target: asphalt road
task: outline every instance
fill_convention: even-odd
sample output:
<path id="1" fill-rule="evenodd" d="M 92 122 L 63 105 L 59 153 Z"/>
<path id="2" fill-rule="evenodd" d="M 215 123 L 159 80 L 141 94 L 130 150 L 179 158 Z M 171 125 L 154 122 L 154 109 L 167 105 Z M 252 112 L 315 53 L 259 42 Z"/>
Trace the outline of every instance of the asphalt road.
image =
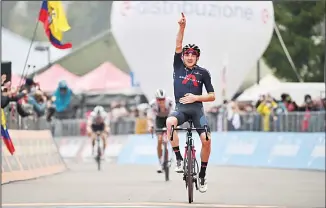
<path id="1" fill-rule="evenodd" d="M 19 208 L 23 207 L 34 208 L 44 208 L 53 207 L 62 208 L 81 207 L 85 208 L 96 207 L 108 208 L 113 207 L 189 207 L 236 207 L 240 208 L 251 207 L 261 207 L 265 206 L 272 207 L 308 208 L 325 207 L 325 173 L 314 171 L 283 170 L 233 167 L 208 167 L 208 191 L 204 194 L 195 192 L 194 204 L 189 205 L 187 201 L 187 194 L 184 183 L 181 179 L 181 175 L 172 173 L 170 182 L 164 182 L 164 175 L 155 173 L 155 167 L 149 166 L 122 166 L 110 164 L 104 164 L 104 169 L 100 172 L 96 170 L 95 163 L 84 163 L 80 164 L 71 164 L 69 171 L 56 175 L 32 180 L 13 183 L 2 186 L 2 208 Z"/>

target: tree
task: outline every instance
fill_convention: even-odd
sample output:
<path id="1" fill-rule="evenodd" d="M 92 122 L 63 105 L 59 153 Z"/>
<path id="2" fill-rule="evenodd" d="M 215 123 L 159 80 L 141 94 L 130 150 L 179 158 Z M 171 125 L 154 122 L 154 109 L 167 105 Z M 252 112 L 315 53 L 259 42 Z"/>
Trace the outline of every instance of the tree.
<path id="1" fill-rule="evenodd" d="M 323 82 L 324 70 L 325 39 L 323 36 L 321 31 L 322 23 L 324 23 L 325 11 L 325 3 L 321 1 L 310 2 L 278 2 L 274 3 L 275 19 L 276 24 L 279 26 L 281 35 L 301 78 L 306 82 Z M 270 44 L 264 55 L 265 60 L 270 67 L 275 69 L 275 73 L 277 77 L 283 78 L 289 81 L 298 81 L 297 77 L 287 59 L 276 34 L 275 30 Z"/>

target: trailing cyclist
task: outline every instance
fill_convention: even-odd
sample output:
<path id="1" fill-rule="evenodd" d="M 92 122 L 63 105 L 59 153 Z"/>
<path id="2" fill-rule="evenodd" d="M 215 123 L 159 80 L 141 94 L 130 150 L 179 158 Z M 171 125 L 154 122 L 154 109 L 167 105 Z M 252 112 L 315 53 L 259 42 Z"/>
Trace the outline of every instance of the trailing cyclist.
<path id="1" fill-rule="evenodd" d="M 211 77 L 209 71 L 197 65 L 201 52 L 198 46 L 194 44 L 189 44 L 183 47 L 182 46 L 183 39 L 186 22 L 186 17 L 182 14 L 182 17 L 178 23 L 179 25 L 179 30 L 176 41 L 176 46 L 173 65 L 174 69 L 174 92 L 176 104 L 175 110 L 167 119 L 167 135 L 170 135 L 172 125 L 175 127 L 181 125 L 189 119 L 192 119 L 194 127 L 202 128 L 208 124 L 205 116 L 202 102 L 211 102 L 215 100 L 215 96 L 214 89 L 211 82 Z M 206 171 L 211 149 L 211 137 L 209 132 L 208 135 L 209 140 L 207 142 L 204 130 L 197 130 L 202 143 L 201 156 L 201 166 L 199 174 L 199 191 L 203 193 L 207 191 Z M 177 161 L 175 171 L 179 173 L 183 173 L 183 158 L 180 152 L 179 145 L 179 140 L 176 132 L 174 132 L 171 144 L 175 153 Z M 208 94 L 203 95 L 202 91 L 204 84 Z"/>
<path id="2" fill-rule="evenodd" d="M 156 98 L 151 101 L 149 110 L 147 114 L 149 131 L 151 133 L 153 133 L 154 129 L 154 125 L 155 123 L 155 128 L 158 129 L 166 128 L 166 120 L 168 116 L 172 111 L 173 108 L 174 110 L 174 103 L 172 99 L 168 97 L 166 97 L 166 92 L 162 89 L 158 89 L 155 93 Z M 159 163 L 159 165 L 157 171 L 158 173 L 162 173 L 162 164 L 164 160 L 164 158 L 162 158 L 162 153 L 163 133 L 158 131 L 157 136 L 158 140 L 157 145 L 157 152 Z"/>
<path id="3" fill-rule="evenodd" d="M 90 138 L 91 138 L 92 142 L 92 153 L 94 156 L 94 150 L 96 138 L 96 132 L 99 131 L 101 132 L 100 137 L 102 139 L 103 143 L 103 149 L 101 157 L 104 158 L 104 154 L 107 143 L 106 141 L 110 131 L 108 114 L 104 109 L 102 106 L 96 106 L 91 113 L 88 119 L 87 124 L 87 133 Z"/>

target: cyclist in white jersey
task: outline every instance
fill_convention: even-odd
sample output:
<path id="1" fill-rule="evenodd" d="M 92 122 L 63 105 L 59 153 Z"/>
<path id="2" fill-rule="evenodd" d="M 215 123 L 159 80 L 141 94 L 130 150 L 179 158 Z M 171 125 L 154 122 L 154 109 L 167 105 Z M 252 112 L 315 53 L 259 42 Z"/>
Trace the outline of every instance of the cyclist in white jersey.
<path id="1" fill-rule="evenodd" d="M 96 137 L 96 132 L 99 131 L 101 132 L 100 136 L 103 142 L 103 146 L 102 157 L 104 156 L 104 152 L 107 144 L 106 140 L 108 136 L 110 131 L 108 114 L 104 109 L 102 106 L 96 106 L 91 113 L 88 119 L 87 124 L 87 133 L 90 138 L 91 138 L 92 142 L 92 154 L 94 154 L 94 149 Z"/>
<path id="2" fill-rule="evenodd" d="M 166 128 L 166 120 L 169 115 L 174 109 L 175 105 L 173 100 L 171 98 L 167 97 L 166 96 L 166 92 L 162 89 L 158 89 L 155 94 L 156 99 L 154 99 L 150 102 L 150 106 L 149 110 L 147 114 L 148 122 L 149 132 L 152 133 L 154 129 L 153 128 L 159 129 Z M 157 171 L 158 173 L 162 173 L 162 161 L 163 163 L 162 153 L 163 133 L 159 132 L 161 133 L 157 133 L 158 142 L 157 145 L 157 153 L 159 161 L 159 165 Z"/>

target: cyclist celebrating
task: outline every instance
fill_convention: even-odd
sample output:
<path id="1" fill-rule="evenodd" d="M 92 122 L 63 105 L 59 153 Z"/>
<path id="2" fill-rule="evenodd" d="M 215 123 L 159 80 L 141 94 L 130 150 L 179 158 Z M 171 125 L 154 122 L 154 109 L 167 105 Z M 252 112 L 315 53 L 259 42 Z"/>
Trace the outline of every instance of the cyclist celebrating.
<path id="1" fill-rule="evenodd" d="M 192 119 L 194 126 L 202 129 L 207 124 L 207 120 L 204 114 L 203 106 L 202 102 L 210 102 L 215 100 L 215 96 L 214 89 L 211 82 L 211 77 L 209 71 L 197 65 L 197 62 L 201 53 L 199 47 L 194 44 L 189 44 L 182 48 L 183 37 L 186 24 L 186 18 L 182 12 L 182 17 L 179 22 L 179 30 L 176 41 L 176 48 L 173 65 L 174 69 L 174 92 L 176 104 L 175 111 L 171 113 L 167 120 L 167 135 L 170 135 L 172 124 L 174 127 L 181 125 L 189 119 Z M 202 143 L 201 156 L 201 166 L 199 174 L 199 191 L 203 193 L 207 191 L 206 170 L 211 149 L 211 137 L 209 132 L 208 136 L 209 140 L 206 142 L 206 136 L 204 131 L 198 130 L 199 135 Z M 176 132 L 174 132 L 173 139 L 171 143 L 177 159 L 176 167 L 175 171 L 179 173 L 183 173 L 183 158 L 181 155 L 179 147 L 179 140 Z M 203 95 L 202 90 L 204 84 L 208 94 Z"/>
<path id="2" fill-rule="evenodd" d="M 155 120 L 155 128 L 159 129 L 166 128 L 166 120 L 168 116 L 172 111 L 173 108 L 174 110 L 174 103 L 171 98 L 167 97 L 166 96 L 166 91 L 162 89 L 158 89 L 155 94 L 156 99 L 153 99 L 150 103 L 150 107 L 147 115 L 148 121 L 149 132 L 151 133 L 153 132 L 154 122 Z M 157 153 L 159 161 L 159 166 L 157 170 L 158 173 L 162 173 L 162 164 L 164 160 L 164 158 L 162 158 L 162 150 L 163 136 L 163 132 L 158 132 L 157 135 L 158 140 L 157 147 Z M 167 149 L 164 150 L 167 151 Z"/>
<path id="3" fill-rule="evenodd" d="M 96 137 L 96 132 L 99 131 L 101 132 L 100 136 L 103 142 L 103 149 L 101 157 L 103 158 L 104 157 L 104 153 L 106 146 L 106 139 L 108 135 L 110 130 L 109 125 L 108 113 L 106 112 L 102 106 L 96 106 L 91 113 L 88 119 L 87 124 L 87 133 L 90 138 L 91 138 L 92 142 L 92 153 L 94 156 L 94 149 Z"/>

